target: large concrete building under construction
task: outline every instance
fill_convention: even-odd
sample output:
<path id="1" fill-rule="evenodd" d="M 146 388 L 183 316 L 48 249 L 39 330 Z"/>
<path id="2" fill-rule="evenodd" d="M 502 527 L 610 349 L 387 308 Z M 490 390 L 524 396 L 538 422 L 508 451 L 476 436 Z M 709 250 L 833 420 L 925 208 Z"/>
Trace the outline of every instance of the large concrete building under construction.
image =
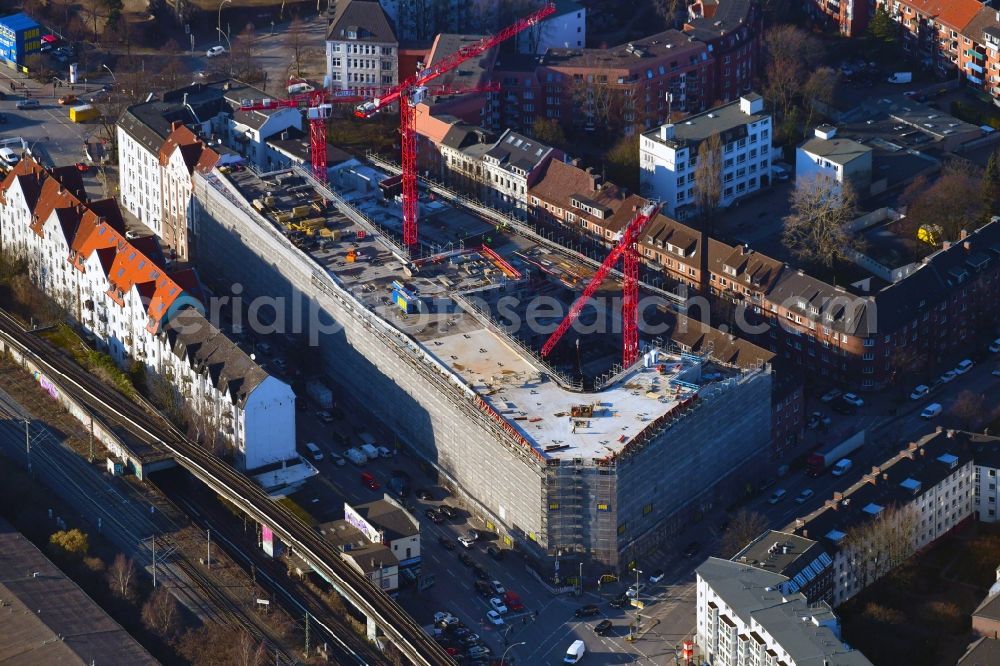
<path id="1" fill-rule="evenodd" d="M 318 325 L 315 366 L 373 411 L 413 454 L 431 463 L 477 517 L 505 543 L 526 550 L 547 573 L 576 572 L 575 561 L 597 570 L 619 569 L 652 548 L 672 544 L 678 531 L 700 512 L 739 493 L 760 464 L 769 441 L 771 381 L 770 367 L 747 352 L 685 354 L 668 342 L 646 344 L 641 361 L 627 369 L 613 366 L 620 353 L 614 332 L 580 337 L 587 343 L 573 355 L 572 340 L 563 343 L 576 371 L 563 373 L 534 354 L 546 337 L 527 325 L 539 296 L 568 306 L 574 295 L 573 257 L 522 236 L 499 237 L 492 225 L 438 201 L 422 200 L 421 242 L 436 254 L 435 261 L 404 263 L 387 230 L 401 227 L 398 211 L 375 189 L 334 194 L 297 170 L 260 175 L 250 171 L 194 174 L 195 232 L 199 257 L 212 257 L 200 269 L 210 285 L 241 284 L 243 298 L 261 296 L 284 299 L 277 322 L 307 345 Z M 591 324 L 614 323 L 619 310 L 598 304 L 581 319 Z M 323 228 L 323 242 L 302 233 L 305 228 Z M 543 320 L 549 332 L 564 310 Z"/>

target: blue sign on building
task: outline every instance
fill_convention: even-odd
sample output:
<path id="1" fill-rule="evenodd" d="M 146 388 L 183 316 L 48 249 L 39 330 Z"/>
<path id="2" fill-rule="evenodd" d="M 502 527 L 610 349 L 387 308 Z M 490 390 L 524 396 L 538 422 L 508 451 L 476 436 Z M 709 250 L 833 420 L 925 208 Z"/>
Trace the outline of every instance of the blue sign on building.
<path id="1" fill-rule="evenodd" d="M 0 57 L 10 65 L 14 64 L 23 65 L 27 56 L 40 50 L 41 26 L 23 12 L 12 15 L 0 18 Z"/>

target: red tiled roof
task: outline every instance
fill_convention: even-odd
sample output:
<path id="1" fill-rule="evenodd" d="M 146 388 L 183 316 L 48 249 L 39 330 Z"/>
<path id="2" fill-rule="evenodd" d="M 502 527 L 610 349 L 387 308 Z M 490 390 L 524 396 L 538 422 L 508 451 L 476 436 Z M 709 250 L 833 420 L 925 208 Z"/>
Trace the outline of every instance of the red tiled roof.
<path id="1" fill-rule="evenodd" d="M 595 189 L 595 176 L 578 167 L 553 159 L 544 168 L 541 179 L 528 190 L 530 194 L 548 203 L 553 203 L 567 209 L 573 208 L 569 199 L 574 195 L 584 198 L 589 202 L 610 210 L 613 214 L 622 205 L 624 198 L 618 187 L 611 183 L 607 183 Z M 595 221 L 600 220 L 580 209 L 574 209 L 573 212 L 580 217 Z"/>
<path id="2" fill-rule="evenodd" d="M 941 22 L 956 30 L 961 31 L 972 20 L 983 5 L 979 0 L 902 0 L 901 4 L 907 5 L 924 15 L 931 17 L 935 17 Z"/>

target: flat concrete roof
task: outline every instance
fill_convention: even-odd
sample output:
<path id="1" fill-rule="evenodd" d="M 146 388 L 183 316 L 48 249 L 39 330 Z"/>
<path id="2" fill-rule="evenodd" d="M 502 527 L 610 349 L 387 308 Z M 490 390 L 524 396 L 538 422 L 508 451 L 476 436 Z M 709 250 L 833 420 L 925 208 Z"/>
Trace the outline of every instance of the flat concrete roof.
<path id="1" fill-rule="evenodd" d="M 38 664 L 105 664 L 154 665 L 158 663 L 147 651 L 25 537 L 4 521 L 0 519 L 0 570 L 3 574 L 0 590 L 2 609 L 0 623 L 0 663 L 13 666 L 34 666 Z"/>

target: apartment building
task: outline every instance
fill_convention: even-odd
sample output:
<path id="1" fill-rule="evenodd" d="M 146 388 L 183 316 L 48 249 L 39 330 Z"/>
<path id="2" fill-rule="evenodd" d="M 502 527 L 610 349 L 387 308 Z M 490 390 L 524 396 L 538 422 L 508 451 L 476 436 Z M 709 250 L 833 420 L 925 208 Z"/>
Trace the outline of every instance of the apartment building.
<path id="1" fill-rule="evenodd" d="M 273 464 L 296 466 L 300 463 L 295 447 L 295 395 L 287 384 L 269 375 L 204 317 L 204 294 L 194 269 L 170 272 L 155 237 L 128 240 L 120 210 L 113 199 L 90 201 L 73 166 L 48 170 L 26 155 L 0 183 L 0 233 L 3 252 L 28 259 L 29 275 L 38 287 L 64 307 L 70 318 L 123 368 L 140 361 L 151 374 L 167 378 L 183 401 L 188 414 L 207 439 L 231 445 L 237 467 L 249 471 Z M 284 481 L 293 482 L 291 472 Z"/>
<path id="2" fill-rule="evenodd" d="M 189 258 L 189 226 L 194 220 L 192 202 L 192 175 L 195 169 L 209 171 L 218 164 L 220 156 L 179 121 L 173 121 L 171 132 L 160 148 L 159 154 L 161 202 L 161 237 L 163 245 L 167 247 L 172 259 L 186 262 Z"/>
<path id="3" fill-rule="evenodd" d="M 1000 476 L 1000 448 L 994 440 L 985 440 L 980 442 L 973 442 L 973 454 L 975 466 L 974 475 L 974 493 L 976 518 L 981 522 L 995 522 L 1000 519 L 1000 492 L 997 487 Z"/>
<path id="4" fill-rule="evenodd" d="M 574 164 L 551 159 L 543 169 L 537 182 L 528 190 L 529 212 L 530 219 L 558 224 L 590 234 L 600 234 L 603 222 L 614 215 L 624 202 L 624 193 L 613 183 L 606 182 L 590 168 L 584 169 Z"/>
<path id="5" fill-rule="evenodd" d="M 518 35 L 516 39 L 517 48 L 520 53 L 541 55 L 551 48 L 582 48 L 586 46 L 586 8 L 577 0 L 555 0 L 556 12 Z"/>
<path id="6" fill-rule="evenodd" d="M 871 662 L 860 652 L 841 642 L 839 620 L 826 602 L 810 602 L 802 593 L 785 591 L 790 579 L 782 574 L 737 562 L 711 557 L 696 569 L 696 644 L 700 652 L 700 661 L 716 666 L 746 666 L 792 664 L 822 664 L 826 666 L 870 666 Z"/>
<path id="7" fill-rule="evenodd" d="M 379 88 L 395 85 L 398 81 L 398 71 L 399 43 L 389 19 L 377 0 L 340 0 L 330 5 L 331 16 L 326 37 L 326 56 L 327 82 L 331 89 L 371 90 L 376 95 Z"/>
<path id="8" fill-rule="evenodd" d="M 496 0 L 381 0 L 381 5 L 394 28 L 399 41 L 427 44 L 440 33 L 477 32 L 485 34 L 495 31 L 498 27 L 500 3 Z"/>
<path id="9" fill-rule="evenodd" d="M 872 172 L 873 148 L 848 138 L 838 137 L 836 128 L 829 125 L 820 125 L 814 131 L 814 135 L 796 148 L 796 187 L 814 187 L 821 181 L 835 184 L 838 192 L 845 182 L 849 183 L 860 198 L 867 197 L 872 183 Z"/>
<path id="10" fill-rule="evenodd" d="M 482 171 L 486 188 L 487 201 L 499 208 L 515 211 L 520 215 L 526 215 L 528 198 L 527 190 L 539 180 L 541 171 L 550 160 L 563 158 L 562 151 L 545 145 L 530 137 L 508 130 L 482 155 Z"/>
<path id="11" fill-rule="evenodd" d="M 792 526 L 794 534 L 820 541 L 832 556 L 834 576 L 831 605 L 837 607 L 886 574 L 911 556 L 975 516 L 974 444 L 990 441 L 995 445 L 998 440 L 965 432 L 945 430 L 939 428 L 876 467 L 844 492 L 838 492 L 819 509 L 806 517 L 797 519 Z"/>
<path id="12" fill-rule="evenodd" d="M 965 34 L 965 29 L 984 5 L 978 0 L 952 0 L 948 2 L 937 0 L 877 0 L 878 4 L 886 7 L 893 19 L 900 24 L 903 36 L 903 50 L 927 66 L 934 66 L 942 76 L 955 70 L 959 64 L 959 54 L 971 47 L 971 37 Z"/>
<path id="13" fill-rule="evenodd" d="M 995 104 L 1000 104 L 1000 10 L 983 5 L 963 30 L 962 45 L 959 54 L 959 67 L 966 82 L 987 92 L 993 99 Z"/>
<path id="14" fill-rule="evenodd" d="M 801 593 L 810 603 L 829 602 L 832 596 L 833 578 L 833 560 L 819 542 L 786 532 L 767 530 L 730 559 L 734 562 L 779 574 L 787 579 L 776 587 L 784 594 Z"/>
<path id="15" fill-rule="evenodd" d="M 123 113 L 116 125 L 122 206 L 159 237 L 164 236 L 163 183 L 163 167 L 160 163 L 160 153 L 177 122 L 187 127 L 219 156 L 220 165 L 246 160 L 262 170 L 270 170 L 274 165 L 274 156 L 266 144 L 267 139 L 289 128 L 302 129 L 302 113 L 295 108 L 278 108 L 273 110 L 241 111 L 240 106 L 247 100 L 261 100 L 269 96 L 265 92 L 237 81 L 226 80 L 205 84 L 196 84 L 165 93 L 161 98 L 130 106 Z"/>
<path id="16" fill-rule="evenodd" d="M 713 57 L 714 72 L 711 76 L 717 96 L 713 98 L 729 103 L 750 90 L 755 72 L 760 61 L 760 43 L 759 36 L 763 31 L 763 17 L 757 2 L 753 0 L 706 0 L 688 4 L 688 18 L 683 27 L 683 32 L 706 46 Z"/>
<path id="17" fill-rule="evenodd" d="M 864 35 L 874 9 L 873 3 L 869 0 L 804 0 L 804 10 L 819 23 L 836 26 L 841 34 L 847 37 L 856 37 Z"/>
<path id="18" fill-rule="evenodd" d="M 664 211 L 669 215 L 683 219 L 696 213 L 696 175 L 698 154 L 701 144 L 715 135 L 719 135 L 722 152 L 720 156 L 722 188 L 719 206 L 725 208 L 738 199 L 753 193 L 770 184 L 771 137 L 771 116 L 764 112 L 764 98 L 754 93 L 748 93 L 735 102 L 687 118 L 681 123 L 668 123 L 640 136 L 640 187 L 642 194 L 662 202 Z"/>

